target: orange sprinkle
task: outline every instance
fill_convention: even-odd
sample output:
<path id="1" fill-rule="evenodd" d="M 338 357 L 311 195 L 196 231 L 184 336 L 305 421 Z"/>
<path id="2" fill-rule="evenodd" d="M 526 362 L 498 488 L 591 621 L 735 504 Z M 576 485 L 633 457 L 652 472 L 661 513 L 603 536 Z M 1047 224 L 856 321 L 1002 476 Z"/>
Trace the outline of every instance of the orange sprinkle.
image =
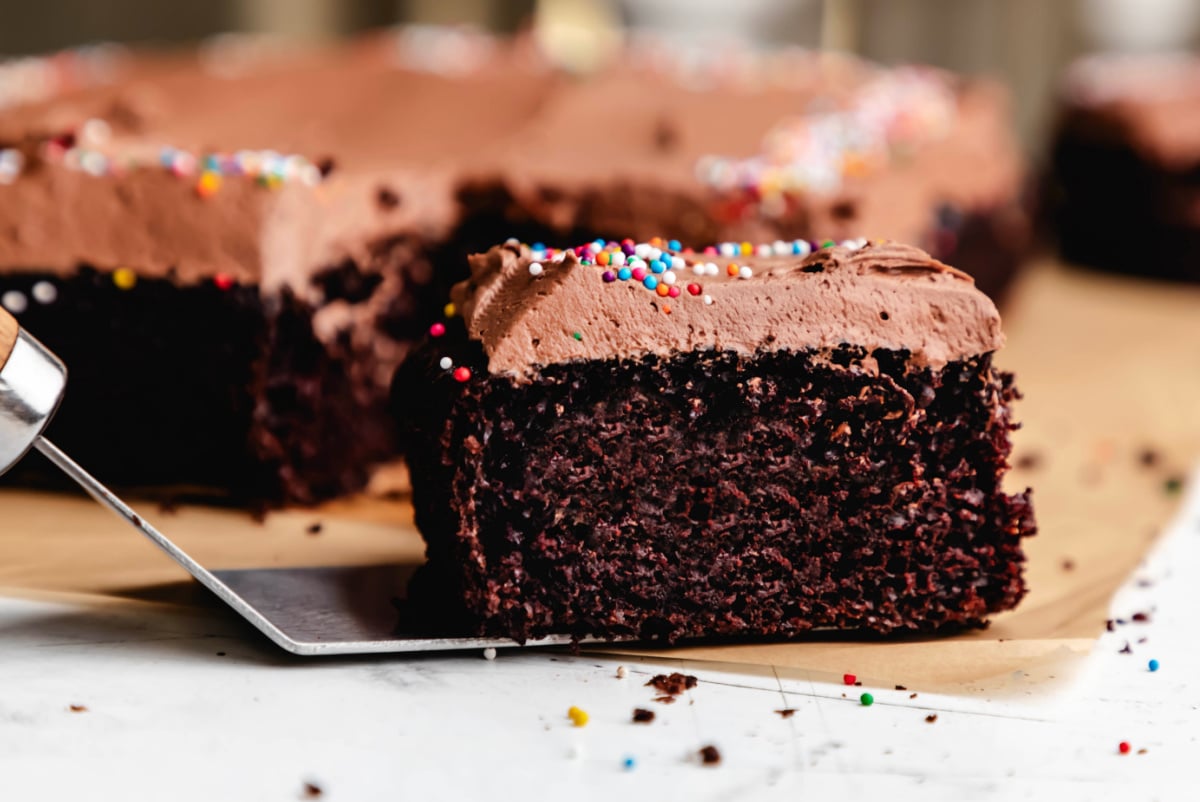
<path id="1" fill-rule="evenodd" d="M 670 289 L 669 285 L 664 283 L 660 283 L 656 287 L 655 291 L 658 295 L 662 297 L 666 297 L 669 293 Z"/>
<path id="2" fill-rule="evenodd" d="M 726 268 L 728 276 L 734 277 L 738 276 L 739 272 L 739 266 L 735 263 L 730 263 Z"/>
<path id="3" fill-rule="evenodd" d="M 671 314 L 671 309 L 669 305 L 664 304 L 663 307 L 663 312 L 668 315 Z"/>
<path id="4" fill-rule="evenodd" d="M 205 171 L 200 177 L 196 183 L 195 190 L 198 195 L 203 198 L 209 198 L 215 195 L 221 187 L 221 178 L 219 174 L 209 171 Z"/>
<path id="5" fill-rule="evenodd" d="M 598 265 L 604 266 L 608 266 L 610 263 L 610 255 L 607 251 L 602 251 L 596 255 L 596 261 Z"/>

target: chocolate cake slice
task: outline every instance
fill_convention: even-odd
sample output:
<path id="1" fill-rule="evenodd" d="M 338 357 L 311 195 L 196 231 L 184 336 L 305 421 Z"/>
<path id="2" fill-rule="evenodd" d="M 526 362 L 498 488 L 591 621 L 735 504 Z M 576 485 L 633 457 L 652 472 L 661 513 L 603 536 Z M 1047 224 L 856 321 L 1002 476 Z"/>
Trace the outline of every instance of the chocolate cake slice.
<path id="1" fill-rule="evenodd" d="M 635 243 L 595 243 L 565 252 L 535 252 L 513 241 L 471 258 L 471 278 L 454 289 L 458 318 L 436 326 L 395 378 L 394 406 L 404 426 L 418 524 L 428 545 L 428 562 L 410 591 L 417 609 L 448 611 L 456 626 L 469 633 L 527 640 L 558 632 L 579 637 L 681 639 L 715 636 L 790 637 L 824 627 L 900 634 L 982 626 L 990 614 L 1013 607 L 1024 594 L 1021 539 L 1036 532 L 1028 491 L 1010 496 L 1000 487 L 1010 448 L 1012 377 L 992 365 L 1003 339 L 996 309 L 967 276 L 912 247 L 861 241 L 827 248 L 800 241 L 769 246 L 767 256 L 725 256 L 732 243 L 697 255 L 666 242 Z"/>

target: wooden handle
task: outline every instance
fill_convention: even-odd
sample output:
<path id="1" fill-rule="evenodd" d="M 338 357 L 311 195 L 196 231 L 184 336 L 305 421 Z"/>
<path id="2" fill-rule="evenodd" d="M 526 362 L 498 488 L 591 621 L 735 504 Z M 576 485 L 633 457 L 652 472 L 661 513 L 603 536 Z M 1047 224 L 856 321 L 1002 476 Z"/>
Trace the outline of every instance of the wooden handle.
<path id="1" fill-rule="evenodd" d="M 0 371 L 4 368 L 12 351 L 15 346 L 19 330 L 19 326 L 17 322 L 7 311 L 0 307 Z"/>

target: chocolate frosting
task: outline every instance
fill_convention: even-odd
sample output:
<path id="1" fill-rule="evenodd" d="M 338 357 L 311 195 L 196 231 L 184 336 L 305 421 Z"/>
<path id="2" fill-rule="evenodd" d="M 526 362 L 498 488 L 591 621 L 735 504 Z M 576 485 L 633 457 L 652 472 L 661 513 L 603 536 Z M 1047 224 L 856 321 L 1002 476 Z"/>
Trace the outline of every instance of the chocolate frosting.
<path id="1" fill-rule="evenodd" d="M 584 263 L 572 250 L 532 268 L 535 258 L 527 247 L 509 243 L 470 258 L 471 278 L 455 287 L 454 299 L 463 316 L 470 337 L 483 345 L 490 373 L 528 379 L 542 366 L 578 360 L 624 359 L 710 349 L 752 353 L 763 350 L 833 349 L 843 344 L 910 351 L 914 364 L 936 366 L 999 349 L 1003 343 L 998 310 L 965 273 L 939 262 L 918 248 L 890 243 L 877 243 L 858 248 L 839 246 L 822 249 L 806 257 L 684 257 L 686 265 L 675 269 L 676 284 L 687 289 L 675 298 L 661 296 L 634 279 L 623 281 L 604 276 L 606 268 Z M 719 275 L 695 276 L 692 266 L 697 261 L 719 265 Z M 754 272 L 750 278 L 731 277 L 727 268 L 731 261 Z"/>

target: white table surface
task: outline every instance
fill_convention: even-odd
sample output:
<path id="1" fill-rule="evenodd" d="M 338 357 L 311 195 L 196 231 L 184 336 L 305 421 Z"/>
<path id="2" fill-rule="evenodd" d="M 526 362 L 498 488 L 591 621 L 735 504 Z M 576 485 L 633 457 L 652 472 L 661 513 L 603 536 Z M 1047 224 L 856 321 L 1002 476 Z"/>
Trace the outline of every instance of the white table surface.
<path id="1" fill-rule="evenodd" d="M 1149 623 L 1129 623 L 1102 637 L 1078 673 L 1020 694 L 951 696 L 874 687 L 855 688 L 767 669 L 717 670 L 712 664 L 511 650 L 488 662 L 481 655 L 309 660 L 288 657 L 227 615 L 156 605 L 106 609 L 48 600 L 0 599 L 0 799 L 294 800 L 306 798 L 305 782 L 318 786 L 321 800 L 617 799 L 690 800 L 760 799 L 1197 799 L 1194 761 L 1200 760 L 1200 652 L 1194 647 L 1196 578 L 1200 567 L 1200 493 L 1195 482 L 1177 521 L 1113 603 L 1114 617 L 1150 611 Z M 696 675 L 700 684 L 671 705 L 653 702 L 650 675 L 677 670 Z M 720 765 L 701 766 L 697 750 L 710 743 L 720 749 Z M 590 713 L 588 726 L 576 729 L 565 715 L 572 704 Z M 635 706 L 656 711 L 649 725 L 630 722 Z M 863 689 L 875 694 L 874 706 L 858 704 Z M 1121 740 L 1133 746 L 1129 755 L 1117 753 Z M 1157 673 L 1147 670 L 1151 657 L 1162 663 Z M 789 719 L 774 711 L 795 708 Z"/>

